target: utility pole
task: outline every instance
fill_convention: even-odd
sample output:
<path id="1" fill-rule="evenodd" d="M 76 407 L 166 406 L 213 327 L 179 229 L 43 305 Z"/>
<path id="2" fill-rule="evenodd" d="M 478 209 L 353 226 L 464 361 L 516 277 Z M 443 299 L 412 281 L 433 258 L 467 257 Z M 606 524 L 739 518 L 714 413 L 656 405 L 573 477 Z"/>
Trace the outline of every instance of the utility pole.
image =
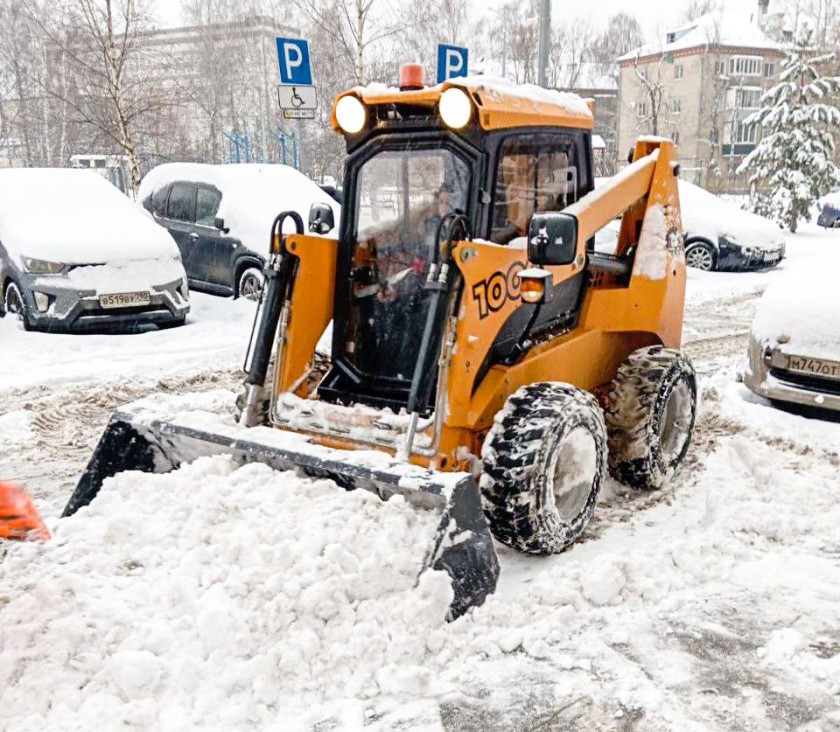
<path id="1" fill-rule="evenodd" d="M 547 76 L 547 71 L 550 39 L 551 35 L 551 0 L 540 0 L 539 27 L 539 46 L 538 69 L 538 84 L 546 89 L 548 85 Z"/>

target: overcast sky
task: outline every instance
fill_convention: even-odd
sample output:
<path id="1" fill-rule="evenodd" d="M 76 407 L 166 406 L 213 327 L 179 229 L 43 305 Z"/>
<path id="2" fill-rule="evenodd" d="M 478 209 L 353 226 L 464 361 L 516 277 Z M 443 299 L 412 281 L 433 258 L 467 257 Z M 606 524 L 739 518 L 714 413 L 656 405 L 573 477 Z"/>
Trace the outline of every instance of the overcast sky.
<path id="1" fill-rule="evenodd" d="M 559 18 L 561 14 L 570 13 L 579 17 L 588 17 L 596 24 L 602 24 L 612 15 L 624 9 L 636 16 L 647 34 L 653 34 L 658 27 L 665 29 L 675 26 L 680 20 L 687 0 L 670 0 L 670 2 L 628 2 L 628 0 L 586 0 L 586 2 L 571 2 L 571 0 L 552 0 L 552 16 Z M 156 0 L 158 17 L 161 25 L 172 27 L 180 24 L 180 2 L 176 0 Z M 741 10 L 746 13 L 754 12 L 757 7 L 758 0 L 720 0 L 721 4 Z M 481 17 L 489 6 L 499 8 L 506 0 L 470 0 L 476 17 Z"/>

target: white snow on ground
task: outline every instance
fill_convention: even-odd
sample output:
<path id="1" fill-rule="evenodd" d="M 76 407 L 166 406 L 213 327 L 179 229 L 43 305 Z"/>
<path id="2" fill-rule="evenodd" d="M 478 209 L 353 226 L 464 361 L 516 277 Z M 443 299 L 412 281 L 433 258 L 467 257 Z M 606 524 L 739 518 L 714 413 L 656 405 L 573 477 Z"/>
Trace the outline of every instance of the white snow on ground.
<path id="1" fill-rule="evenodd" d="M 183 730 L 244 726 L 283 729 L 283 722 L 330 697 L 369 697 L 382 692 L 423 693 L 432 675 L 419 665 L 441 631 L 452 594 L 447 575 L 431 571 L 416 579 L 439 516 L 410 508 L 400 497 L 384 503 L 367 491 L 348 493 L 329 481 L 307 480 L 257 464 L 237 469 L 230 459 L 216 456 L 162 477 L 126 472 L 111 480 L 93 505 L 72 518 L 53 523 L 53 541 L 16 550 L 0 568 L 2 607 L 0 630 L 0 725 L 6 730 L 128 727 Z"/>
<path id="2" fill-rule="evenodd" d="M 243 364 L 255 311 L 254 303 L 245 299 L 233 300 L 192 292 L 190 313 L 184 327 L 161 331 L 152 329 L 143 333 L 67 335 L 24 331 L 18 321 L 8 318 L 0 318 L 0 353 L 3 363 L 0 373 L 0 390 L 64 381 L 69 383 L 91 379 L 126 379 L 176 373 L 203 366 L 238 366 Z"/>
<path id="3" fill-rule="evenodd" d="M 498 592 L 482 607 L 452 624 L 442 622 L 447 598 L 438 574 L 413 584 L 425 525 L 394 505 L 256 466 L 235 470 L 224 460 L 208 459 L 167 476 L 120 475 L 76 520 L 58 522 L 54 517 L 72 487 L 62 483 L 56 496 L 40 494 L 59 471 L 83 469 L 82 456 L 54 465 L 44 444 L 24 442 L 0 453 L 0 476 L 21 463 L 18 455 L 45 462 L 28 480 L 58 537 L 50 545 L 12 547 L 0 567 L 0 710 L 6 729 L 84 729 L 124 722 L 127 729 L 199 729 L 494 730 L 797 730 L 813 732 L 840 728 L 840 425 L 774 410 L 735 381 L 757 295 L 769 284 L 820 266 L 826 251 L 840 247 L 840 233 L 807 228 L 788 240 L 788 258 L 776 269 L 752 273 L 689 273 L 686 345 L 701 375 L 702 409 L 687 463 L 666 490 L 639 495 L 609 480 L 585 541 L 562 555 L 548 558 L 525 557 L 500 547 L 502 573 Z M 72 410 L 81 393 L 95 395 L 115 377 L 156 390 L 148 379 L 234 369 L 241 361 L 254 307 L 228 300 L 196 299 L 187 329 L 121 337 L 67 337 L 25 333 L 1 319 L 0 439 L 21 419 L 41 435 L 43 417 L 13 416 L 39 409 L 19 387 L 50 394 L 77 430 L 91 430 Z"/>

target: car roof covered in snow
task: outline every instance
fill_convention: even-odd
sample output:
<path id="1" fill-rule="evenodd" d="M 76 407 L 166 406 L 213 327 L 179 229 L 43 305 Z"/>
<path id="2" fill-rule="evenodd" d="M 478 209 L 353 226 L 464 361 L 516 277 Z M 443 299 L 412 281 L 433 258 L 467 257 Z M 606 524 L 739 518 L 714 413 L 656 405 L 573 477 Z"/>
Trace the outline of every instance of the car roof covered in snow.
<path id="1" fill-rule="evenodd" d="M 0 241 L 9 253 L 73 264 L 106 263 L 116 258 L 130 260 L 176 255 L 178 251 L 173 239 L 133 202 L 95 171 L 65 168 L 20 168 L 0 170 Z"/>
<path id="2" fill-rule="evenodd" d="M 435 108 L 445 90 L 455 87 L 463 89 L 471 98 L 478 112 L 478 121 L 483 130 L 494 130 L 525 126 L 553 126 L 579 128 L 591 130 L 594 125 L 593 112 L 588 103 L 576 94 L 547 89 L 531 84 L 518 84 L 504 79 L 481 75 L 474 75 L 450 80 L 436 86 L 406 91 L 380 84 L 357 87 L 339 95 L 336 100 L 348 95 L 355 95 L 368 105 L 380 105 L 403 104 L 419 107 Z M 342 132 L 336 121 L 334 105 L 332 116 L 333 125 L 336 130 Z"/>
<path id="3" fill-rule="evenodd" d="M 289 166 L 278 164 L 229 164 L 165 163 L 154 168 L 143 178 L 137 198 L 143 202 L 154 192 L 174 182 L 202 183 L 216 187 L 222 194 L 222 200 L 216 215 L 223 219 L 232 236 L 239 238 L 250 249 L 260 252 L 267 251 L 271 226 L 276 216 L 285 211 L 296 211 L 306 223 L 312 203 L 328 204 L 333 210 L 336 224 L 340 217 L 340 205 L 304 174 Z"/>

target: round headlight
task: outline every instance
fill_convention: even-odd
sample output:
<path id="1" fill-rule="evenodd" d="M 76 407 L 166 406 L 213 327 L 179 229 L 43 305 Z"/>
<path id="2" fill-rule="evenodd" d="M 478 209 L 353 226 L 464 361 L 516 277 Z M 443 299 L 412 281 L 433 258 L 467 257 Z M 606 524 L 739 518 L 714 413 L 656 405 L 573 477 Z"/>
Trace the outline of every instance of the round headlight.
<path id="1" fill-rule="evenodd" d="M 445 125 L 453 129 L 460 129 L 468 124 L 472 115 L 472 104 L 467 94 L 460 88 L 453 87 L 446 90 L 441 96 L 439 103 L 439 110 L 440 116 Z"/>
<path id="2" fill-rule="evenodd" d="M 348 95 L 338 100 L 335 111 L 337 121 L 342 130 L 349 134 L 357 134 L 364 128 L 367 120 L 367 111 L 365 105 L 356 96 Z"/>

